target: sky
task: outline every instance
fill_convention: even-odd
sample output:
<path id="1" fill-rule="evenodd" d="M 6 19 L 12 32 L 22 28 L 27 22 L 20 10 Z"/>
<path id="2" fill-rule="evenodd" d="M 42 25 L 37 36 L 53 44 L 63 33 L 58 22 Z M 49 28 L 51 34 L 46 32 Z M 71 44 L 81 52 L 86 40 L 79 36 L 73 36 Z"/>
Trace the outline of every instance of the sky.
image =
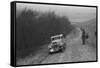
<path id="1" fill-rule="evenodd" d="M 60 16 L 67 16 L 71 22 L 82 22 L 90 20 L 94 18 L 96 18 L 96 8 L 94 7 L 83 7 L 77 6 L 79 7 L 75 6 L 64 6 L 60 5 L 62 6 L 58 5 L 50 5 L 40 4 L 36 4 L 22 3 L 17 3 L 16 5 L 17 9 L 16 7 L 17 13 L 18 15 L 23 9 L 27 8 L 28 9 L 35 10 L 41 12 L 45 12 L 54 11 L 55 13 L 56 14 Z"/>

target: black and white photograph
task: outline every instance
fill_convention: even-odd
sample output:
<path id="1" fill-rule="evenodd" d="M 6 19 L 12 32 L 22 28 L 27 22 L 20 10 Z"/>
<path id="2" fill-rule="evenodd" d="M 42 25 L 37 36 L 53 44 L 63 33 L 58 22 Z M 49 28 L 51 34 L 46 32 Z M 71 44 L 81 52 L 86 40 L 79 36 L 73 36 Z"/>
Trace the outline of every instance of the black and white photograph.
<path id="1" fill-rule="evenodd" d="M 15 53 L 14 58 L 15 56 L 15 62 L 14 60 L 16 66 L 33 65 L 39 65 L 52 64 L 71 63 L 92 62 L 92 61 L 96 62 L 97 60 L 97 6 L 93 6 L 77 5 L 66 5 L 43 3 L 38 3 L 16 2 L 15 5 L 14 10 L 15 8 L 15 26 L 14 24 L 15 30 L 15 38 L 14 36 L 15 42 L 15 47 L 14 49 Z M 14 46 L 13 44 L 12 46 Z"/>

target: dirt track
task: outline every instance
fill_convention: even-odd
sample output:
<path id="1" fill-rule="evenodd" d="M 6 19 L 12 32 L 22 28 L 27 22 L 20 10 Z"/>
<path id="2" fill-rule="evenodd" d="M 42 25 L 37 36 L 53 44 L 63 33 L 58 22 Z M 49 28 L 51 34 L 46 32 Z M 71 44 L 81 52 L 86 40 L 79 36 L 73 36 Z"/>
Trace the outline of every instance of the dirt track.
<path id="1" fill-rule="evenodd" d="M 16 64 L 20 65 L 35 64 L 40 64 L 55 63 L 67 62 L 71 62 L 86 61 L 92 61 L 96 60 L 96 51 L 91 47 L 87 45 L 82 45 L 82 42 L 81 37 L 82 33 L 80 29 L 78 28 L 74 29 L 65 39 L 66 44 L 66 48 L 64 52 L 62 53 L 48 54 L 48 52 L 47 45 L 45 45 L 42 47 L 40 49 L 36 54 L 36 55 L 29 57 L 28 57 L 25 59 L 18 61 L 18 63 Z"/>

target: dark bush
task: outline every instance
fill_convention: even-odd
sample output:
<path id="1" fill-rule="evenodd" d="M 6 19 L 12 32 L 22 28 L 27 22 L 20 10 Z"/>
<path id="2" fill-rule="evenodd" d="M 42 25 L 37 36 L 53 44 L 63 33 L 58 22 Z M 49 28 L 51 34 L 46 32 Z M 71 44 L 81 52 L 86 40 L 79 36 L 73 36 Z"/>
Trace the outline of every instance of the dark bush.
<path id="1" fill-rule="evenodd" d="M 17 20 L 16 25 L 16 48 L 17 56 L 18 58 L 22 58 L 27 56 L 31 53 L 34 53 L 37 49 L 38 48 L 43 45 L 50 42 L 50 37 L 57 34 L 64 33 L 62 34 L 66 35 L 71 31 L 73 27 L 71 26 L 70 22 L 67 17 L 62 17 L 55 15 L 55 13 L 54 12 L 42 13 L 30 10 L 23 10 L 19 16 L 18 15 L 16 22 Z"/>

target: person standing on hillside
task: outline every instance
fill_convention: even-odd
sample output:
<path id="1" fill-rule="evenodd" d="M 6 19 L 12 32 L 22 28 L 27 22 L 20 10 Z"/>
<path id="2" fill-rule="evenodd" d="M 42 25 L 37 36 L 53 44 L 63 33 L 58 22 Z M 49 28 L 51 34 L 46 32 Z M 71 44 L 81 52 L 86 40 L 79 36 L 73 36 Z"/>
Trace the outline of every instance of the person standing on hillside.
<path id="1" fill-rule="evenodd" d="M 81 28 L 82 32 L 82 44 L 85 45 L 86 43 L 86 39 L 88 39 L 88 34 L 86 34 L 85 30 Z"/>

